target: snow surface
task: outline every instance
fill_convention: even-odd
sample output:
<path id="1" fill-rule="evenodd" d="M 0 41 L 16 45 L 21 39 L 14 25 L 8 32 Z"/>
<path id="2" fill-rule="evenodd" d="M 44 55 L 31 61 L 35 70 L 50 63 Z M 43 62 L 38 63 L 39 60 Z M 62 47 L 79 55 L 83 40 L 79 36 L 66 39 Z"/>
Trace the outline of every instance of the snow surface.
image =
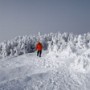
<path id="1" fill-rule="evenodd" d="M 81 35 L 76 35 L 69 33 L 64 33 L 62 34 L 58 32 L 57 34 L 52 33 L 44 35 L 40 35 L 40 32 L 38 36 L 29 36 L 17 37 L 14 39 L 10 41 L 6 41 L 2 43 L 0 43 L 0 90 L 90 90 L 90 33 L 88 33 Z M 37 56 L 35 49 L 35 45 L 39 39 L 42 43 L 44 48 L 43 53 L 41 58 Z"/>
<path id="2" fill-rule="evenodd" d="M 41 58 L 36 56 L 36 52 L 23 55 L 15 57 L 11 56 L 12 57 L 7 57 L 0 60 L 0 90 L 90 90 L 90 49 L 87 49 L 85 52 L 78 55 L 74 53 L 72 53 L 70 54 L 71 51 L 70 48 L 67 48 L 67 49 L 61 52 L 55 53 L 55 51 L 53 52 L 47 51 L 43 51 L 43 54 Z"/>

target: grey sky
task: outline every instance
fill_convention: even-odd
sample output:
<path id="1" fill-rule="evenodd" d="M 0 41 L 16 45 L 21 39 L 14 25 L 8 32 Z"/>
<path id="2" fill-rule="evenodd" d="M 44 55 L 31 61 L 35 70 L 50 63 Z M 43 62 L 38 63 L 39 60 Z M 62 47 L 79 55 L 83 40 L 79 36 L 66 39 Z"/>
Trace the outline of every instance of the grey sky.
<path id="1" fill-rule="evenodd" d="M 72 32 L 76 34 L 81 33 L 89 32 L 90 30 L 90 0 L 0 0 L 0 42 L 4 40 L 6 40 L 14 38 L 15 36 L 22 35 L 20 36 L 24 35 L 35 34 L 39 31 L 43 34 L 43 33 L 54 32 L 59 32 L 57 31 L 64 32 Z"/>

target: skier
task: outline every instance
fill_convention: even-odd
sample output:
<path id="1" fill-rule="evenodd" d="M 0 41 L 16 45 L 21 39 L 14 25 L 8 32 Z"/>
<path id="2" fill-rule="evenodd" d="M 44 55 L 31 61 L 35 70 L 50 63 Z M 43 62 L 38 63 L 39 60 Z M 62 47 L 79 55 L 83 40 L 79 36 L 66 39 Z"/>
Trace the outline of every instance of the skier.
<path id="1" fill-rule="evenodd" d="M 41 42 L 39 40 L 37 44 L 36 44 L 37 56 L 41 57 L 43 46 Z"/>

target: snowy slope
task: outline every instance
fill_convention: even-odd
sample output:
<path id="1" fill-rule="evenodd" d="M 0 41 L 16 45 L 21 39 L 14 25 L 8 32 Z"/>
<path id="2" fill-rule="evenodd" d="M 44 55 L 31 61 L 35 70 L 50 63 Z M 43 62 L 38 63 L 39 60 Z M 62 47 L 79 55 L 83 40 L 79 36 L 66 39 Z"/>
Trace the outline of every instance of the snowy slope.
<path id="1" fill-rule="evenodd" d="M 36 56 L 36 52 L 34 53 L 26 54 L 21 56 L 15 57 L 8 57 L 0 60 L 0 90 L 90 90 L 90 73 L 89 69 L 90 69 L 89 65 L 90 63 L 89 50 L 86 50 L 86 52 L 78 56 L 74 55 L 69 56 L 67 57 L 68 54 L 66 53 L 65 55 L 64 50 L 62 53 L 56 54 L 52 52 L 53 53 L 48 53 L 48 51 L 43 51 L 43 54 L 41 58 L 40 58 Z M 88 62 L 85 62 L 86 61 Z"/>

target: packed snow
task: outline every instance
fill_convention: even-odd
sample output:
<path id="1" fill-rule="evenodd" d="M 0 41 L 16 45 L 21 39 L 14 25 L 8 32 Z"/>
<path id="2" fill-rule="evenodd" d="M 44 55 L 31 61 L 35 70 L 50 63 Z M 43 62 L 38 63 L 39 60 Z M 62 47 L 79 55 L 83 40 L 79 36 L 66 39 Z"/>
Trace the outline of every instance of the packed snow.
<path id="1" fill-rule="evenodd" d="M 6 41 L 0 44 L 0 58 L 1 56 L 0 63 L 0 90 L 90 90 L 90 35 L 89 33 L 81 35 L 75 35 L 66 33 L 60 34 L 62 33 L 57 33 L 55 34 L 51 33 L 47 35 L 45 35 L 31 36 L 26 36 L 15 38 L 15 39 L 10 41 Z M 37 55 L 35 49 L 35 45 L 38 40 L 38 39 L 43 43 L 44 49 L 42 55 L 42 57 L 37 57 Z"/>

